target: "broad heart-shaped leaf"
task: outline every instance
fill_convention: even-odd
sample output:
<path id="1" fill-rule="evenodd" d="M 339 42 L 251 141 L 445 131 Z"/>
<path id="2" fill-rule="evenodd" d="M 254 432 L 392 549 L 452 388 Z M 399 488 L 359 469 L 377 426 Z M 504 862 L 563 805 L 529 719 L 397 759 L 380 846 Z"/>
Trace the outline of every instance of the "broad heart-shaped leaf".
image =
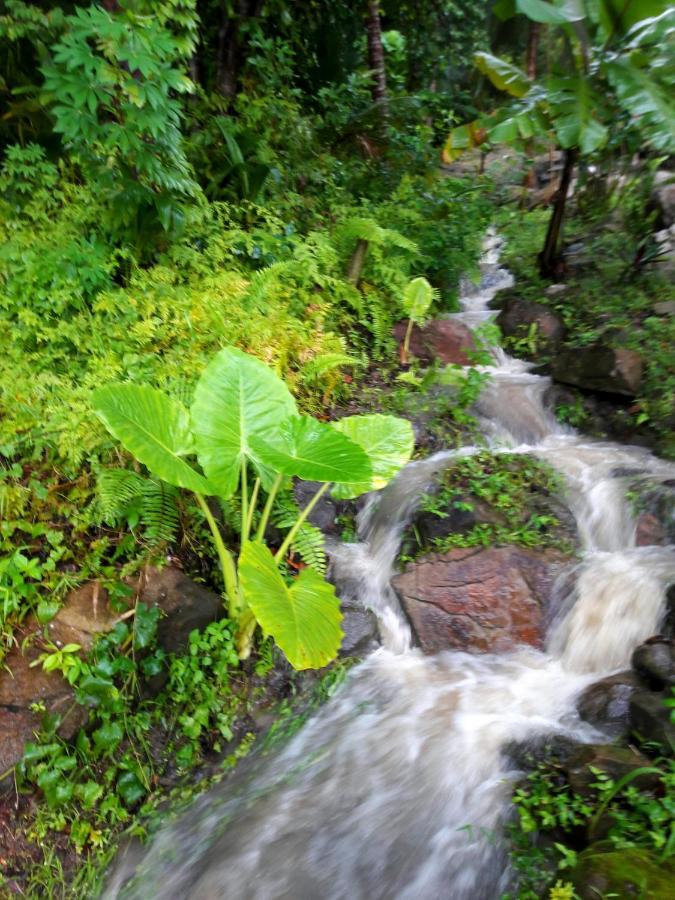
<path id="1" fill-rule="evenodd" d="M 249 459 L 255 464 L 259 464 L 250 442 L 251 437 L 274 426 L 296 412 L 295 401 L 283 381 L 265 364 L 253 357 L 233 347 L 227 347 L 219 352 L 210 362 L 197 385 L 191 411 L 192 422 L 199 460 L 210 481 L 223 498 L 230 497 L 238 486 L 242 460 Z M 263 468 L 260 473 L 267 485 L 270 480 Z"/>
<path id="2" fill-rule="evenodd" d="M 292 416 L 264 434 L 251 436 L 251 446 L 263 464 L 287 476 L 296 476 L 308 481 L 357 483 L 369 480 L 372 475 L 371 462 L 361 446 L 330 426 L 307 416 Z"/>
<path id="3" fill-rule="evenodd" d="M 498 90 L 506 92 L 515 97 L 523 97 L 532 86 L 532 82 L 522 70 L 502 59 L 485 52 L 479 52 L 474 55 L 475 65 L 491 82 Z"/>
<path id="4" fill-rule="evenodd" d="M 213 493 L 207 480 L 180 457 L 194 452 L 193 439 L 189 423 L 189 414 L 181 403 L 158 390 L 149 386 L 129 384 L 110 384 L 95 390 L 92 396 L 93 408 L 108 430 L 131 453 L 154 474 L 171 485 L 186 488 L 199 493 Z"/>
<path id="5" fill-rule="evenodd" d="M 433 299 L 433 289 L 425 277 L 418 277 L 413 279 L 406 285 L 403 295 L 403 307 L 408 316 L 414 321 L 420 323 L 422 322 L 430 306 Z"/>
<path id="6" fill-rule="evenodd" d="M 336 484 L 331 493 L 336 499 L 351 499 L 369 491 L 383 488 L 410 459 L 414 448 L 414 436 L 412 427 L 409 421 L 390 415 L 375 414 L 371 415 L 346 417 L 332 424 L 334 429 L 346 435 L 361 446 L 368 456 L 372 467 L 372 478 L 360 484 Z"/>
<path id="7" fill-rule="evenodd" d="M 239 563 L 239 574 L 245 600 L 262 629 L 271 635 L 295 669 L 320 668 L 336 657 L 343 635 L 340 625 L 342 616 L 334 588 L 310 567 L 304 569 L 289 588 L 281 576 L 271 552 L 263 543 L 247 542 L 243 548 Z"/>
<path id="8" fill-rule="evenodd" d="M 585 14 L 582 3 L 577 0 L 564 0 L 564 2 L 544 2 L 544 0 L 516 0 L 516 9 L 533 21 L 545 24 L 561 24 L 582 20 Z"/>

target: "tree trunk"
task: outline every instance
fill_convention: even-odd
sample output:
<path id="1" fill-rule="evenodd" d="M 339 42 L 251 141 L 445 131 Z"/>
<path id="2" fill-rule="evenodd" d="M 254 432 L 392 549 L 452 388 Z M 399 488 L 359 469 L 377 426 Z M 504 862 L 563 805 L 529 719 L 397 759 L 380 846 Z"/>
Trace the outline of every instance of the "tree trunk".
<path id="1" fill-rule="evenodd" d="M 388 99 L 387 95 L 386 74 L 379 7 L 379 0 L 368 0 L 367 30 L 368 50 L 368 60 L 372 75 L 371 92 L 374 103 L 378 105 L 382 116 L 386 116 Z"/>
<path id="2" fill-rule="evenodd" d="M 223 96 L 229 99 L 235 98 L 238 88 L 240 71 L 244 54 L 244 50 L 241 39 L 240 28 L 242 21 L 255 17 L 259 14 L 262 4 L 262 0 L 239 0 L 237 14 L 229 16 L 224 8 L 225 4 L 221 3 L 221 23 L 218 33 L 216 57 L 216 65 L 215 88 Z"/>
<path id="3" fill-rule="evenodd" d="M 360 238 L 357 242 L 356 247 L 349 262 L 346 275 L 348 280 L 358 287 L 360 281 L 363 268 L 369 248 L 369 241 Z"/>
<path id="4" fill-rule="evenodd" d="M 541 27 L 539 23 L 531 21 L 528 35 L 527 56 L 527 74 L 530 79 L 534 81 L 537 75 L 537 57 Z"/>
<path id="5" fill-rule="evenodd" d="M 558 245 L 565 212 L 567 197 L 577 155 L 577 150 L 573 148 L 565 151 L 565 159 L 560 184 L 556 193 L 551 217 L 547 231 L 544 247 L 539 256 L 540 275 L 545 278 L 550 278 L 559 274 L 559 266 Z"/>
<path id="6" fill-rule="evenodd" d="M 526 59 L 526 69 L 528 77 L 531 81 L 536 80 L 537 74 L 537 57 L 541 27 L 539 23 L 531 21 L 529 29 Z M 537 187 L 537 180 L 534 165 L 531 165 L 525 175 L 524 184 L 524 188 L 529 189 L 533 189 Z M 528 142 L 526 146 L 528 157 L 532 152 L 532 142 Z M 523 203 L 526 197 L 523 195 Z"/>

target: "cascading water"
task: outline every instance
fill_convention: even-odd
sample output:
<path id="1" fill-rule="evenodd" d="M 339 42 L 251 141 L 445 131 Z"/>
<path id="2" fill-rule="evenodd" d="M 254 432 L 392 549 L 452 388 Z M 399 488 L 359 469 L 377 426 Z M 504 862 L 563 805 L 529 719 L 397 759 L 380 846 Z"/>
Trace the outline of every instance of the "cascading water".
<path id="1" fill-rule="evenodd" d="M 351 672 L 347 686 L 277 755 L 256 762 L 249 775 L 211 790 L 174 824 L 159 833 L 127 886 L 120 871 L 109 887 L 107 897 L 257 900 L 397 899 L 402 900 L 496 900 L 511 880 L 500 836 L 514 776 L 502 751 L 508 744 L 551 733 L 565 733 L 583 741 L 595 735 L 576 715 L 573 701 L 585 685 L 628 664 L 633 647 L 657 631 L 667 585 L 675 580 L 674 548 L 635 547 L 633 519 L 624 498 L 626 471 L 657 479 L 674 478 L 675 467 L 657 460 L 645 450 L 589 441 L 557 423 L 543 403 L 549 380 L 530 373 L 528 365 L 495 350 L 490 383 L 477 404 L 487 437 L 495 447 L 535 454 L 549 461 L 566 478 L 568 503 L 576 518 L 584 552 L 573 591 L 551 631 L 547 652 L 524 648 L 503 656 L 446 652 L 430 658 L 411 646 L 410 631 L 389 583 L 403 530 L 434 474 L 474 448 L 445 452 L 409 465 L 394 482 L 365 508 L 360 525 L 361 543 L 332 547 L 334 574 L 342 595 L 356 596 L 378 615 L 384 646 Z M 488 235 L 480 287 L 465 286 L 461 320 L 473 327 L 490 318 L 487 303 L 510 276 L 498 267 L 499 241 Z"/>

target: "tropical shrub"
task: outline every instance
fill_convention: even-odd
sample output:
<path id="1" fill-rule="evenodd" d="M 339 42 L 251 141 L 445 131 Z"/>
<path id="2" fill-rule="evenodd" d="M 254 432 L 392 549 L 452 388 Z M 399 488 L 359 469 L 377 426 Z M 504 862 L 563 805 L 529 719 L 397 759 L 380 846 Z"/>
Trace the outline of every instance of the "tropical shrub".
<path id="1" fill-rule="evenodd" d="M 190 411 L 181 402 L 154 388 L 142 385 L 110 384 L 93 393 L 94 408 L 112 435 L 156 476 L 171 485 L 192 491 L 210 528 L 221 566 L 229 617 L 236 623 L 238 652 L 243 659 L 250 654 L 256 624 L 272 636 L 296 669 L 321 667 L 335 657 L 341 640 L 339 602 L 331 585 L 309 566 L 288 584 L 279 568 L 306 518 L 327 489 L 343 500 L 384 486 L 409 459 L 414 446 L 410 423 L 390 416 L 354 416 L 329 425 L 298 414 L 296 402 L 285 384 L 263 363 L 233 347 L 220 351 L 206 368 L 197 385 Z M 322 484 L 296 519 L 274 555 L 264 540 L 277 493 L 292 476 Z M 237 493 L 240 512 L 238 562 L 224 540 L 206 496 L 226 501 Z M 185 458 L 196 455 L 202 472 Z M 261 510 L 257 508 L 261 493 L 267 495 Z"/>

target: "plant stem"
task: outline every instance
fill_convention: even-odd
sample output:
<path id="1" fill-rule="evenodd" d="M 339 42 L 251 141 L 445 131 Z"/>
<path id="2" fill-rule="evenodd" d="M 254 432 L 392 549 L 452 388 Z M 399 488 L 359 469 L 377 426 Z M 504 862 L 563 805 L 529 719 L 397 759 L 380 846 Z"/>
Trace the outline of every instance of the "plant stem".
<path id="1" fill-rule="evenodd" d="M 247 466 L 246 458 L 242 456 L 241 467 L 241 547 L 248 541 L 248 512 L 249 508 L 248 497 Z"/>
<path id="2" fill-rule="evenodd" d="M 287 535 L 284 541 L 275 556 L 275 561 L 278 563 L 283 559 L 285 554 L 291 545 L 299 529 L 325 492 L 331 487 L 331 482 L 326 482 L 321 487 L 301 512 L 298 518 Z"/>
<path id="3" fill-rule="evenodd" d="M 225 590 L 229 603 L 228 613 L 231 618 L 236 618 L 239 610 L 239 604 L 236 569 L 233 557 L 224 544 L 219 528 L 203 496 L 195 491 L 195 496 L 210 528 L 221 566 L 225 586 Z"/>
<path id="4" fill-rule="evenodd" d="M 260 488 L 260 478 L 256 478 L 249 503 L 249 511 L 247 525 L 247 539 L 251 532 L 253 523 L 253 518 Z"/>
<path id="5" fill-rule="evenodd" d="M 409 352 L 409 346 L 412 332 L 413 324 L 413 320 L 411 317 L 408 322 L 403 344 L 402 363 L 407 364 Z"/>
<path id="6" fill-rule="evenodd" d="M 283 474 L 278 474 L 269 492 L 266 502 L 256 534 L 255 541 L 262 541 L 268 524 L 272 508 L 283 479 Z"/>

